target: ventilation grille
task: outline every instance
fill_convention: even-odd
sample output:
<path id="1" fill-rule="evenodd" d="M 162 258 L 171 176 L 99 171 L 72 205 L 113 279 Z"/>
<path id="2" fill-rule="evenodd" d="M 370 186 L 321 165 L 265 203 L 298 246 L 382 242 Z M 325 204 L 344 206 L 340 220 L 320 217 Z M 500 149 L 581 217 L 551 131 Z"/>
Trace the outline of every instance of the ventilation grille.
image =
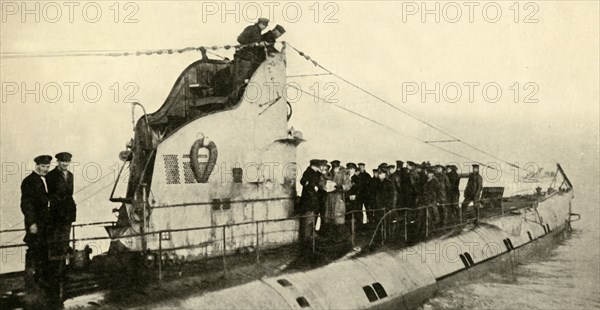
<path id="1" fill-rule="evenodd" d="M 169 184 L 180 184 L 179 164 L 177 155 L 163 155 L 163 156 L 165 167 L 166 183 Z"/>

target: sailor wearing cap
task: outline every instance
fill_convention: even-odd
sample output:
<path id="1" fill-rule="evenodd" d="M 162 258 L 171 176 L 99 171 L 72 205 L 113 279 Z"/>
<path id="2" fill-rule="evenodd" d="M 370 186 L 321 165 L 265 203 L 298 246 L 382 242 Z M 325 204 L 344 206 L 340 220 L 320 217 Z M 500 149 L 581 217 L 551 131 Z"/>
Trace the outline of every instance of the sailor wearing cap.
<path id="1" fill-rule="evenodd" d="M 270 54 L 279 52 L 273 45 L 279 37 L 283 35 L 286 31 L 281 25 L 277 25 L 271 30 L 266 32 L 261 36 L 262 40 L 263 41 L 268 43 L 271 44 L 267 46 L 267 52 Z"/>
<path id="2" fill-rule="evenodd" d="M 387 176 L 387 170 L 381 167 L 378 171 L 378 182 L 375 193 L 375 209 L 385 209 L 383 210 L 375 211 L 374 220 L 375 225 L 380 222 L 384 214 L 388 211 L 395 208 L 396 202 L 396 191 L 394 187 L 393 183 Z"/>
<path id="3" fill-rule="evenodd" d="M 424 184 L 423 193 L 422 206 L 430 208 L 431 212 L 430 216 L 427 220 L 432 222 L 436 226 L 440 221 L 440 216 L 438 208 L 438 204 L 441 200 L 441 187 L 437 178 L 435 178 L 435 172 L 434 168 L 429 167 L 426 171 L 427 177 L 426 183 Z"/>
<path id="4" fill-rule="evenodd" d="M 265 48 L 261 46 L 243 46 L 234 53 L 234 60 L 232 70 L 233 78 L 234 82 L 233 83 L 236 87 L 246 82 L 252 75 L 265 58 Z M 237 40 L 241 45 L 247 45 L 262 42 L 261 32 L 268 26 L 269 20 L 266 18 L 259 18 L 257 22 L 253 25 L 247 26 L 238 37 Z"/>
<path id="5" fill-rule="evenodd" d="M 472 172 L 468 178 L 467 184 L 464 191 L 464 200 L 461 207 L 461 217 L 463 220 L 468 207 L 471 202 L 473 202 L 473 206 L 477 212 L 479 206 L 479 202 L 482 190 L 483 180 L 479 172 L 479 164 L 472 164 Z"/>
<path id="6" fill-rule="evenodd" d="M 238 43 L 243 45 L 260 42 L 261 40 L 261 32 L 268 27 L 269 19 L 261 17 L 257 21 L 254 25 L 247 26 L 243 31 L 237 38 Z"/>
<path id="7" fill-rule="evenodd" d="M 458 168 L 454 165 L 446 165 L 446 174 L 448 178 L 449 184 L 447 190 L 447 203 L 450 204 L 446 207 L 449 211 L 448 215 L 450 216 L 449 220 L 454 222 L 458 222 L 460 217 L 459 208 L 459 202 L 460 190 L 459 192 L 460 177 L 456 170 Z"/>
<path id="8" fill-rule="evenodd" d="M 47 185 L 45 177 L 48 172 L 52 158 L 50 155 L 41 155 L 34 158 L 35 166 L 34 170 L 31 174 L 24 178 L 21 184 L 21 200 L 20 205 L 24 218 L 26 234 L 23 240 L 27 246 L 25 261 L 25 287 L 28 294 L 32 294 L 31 300 L 35 302 L 37 298 L 33 294 L 41 291 L 40 286 L 46 286 L 48 278 L 47 273 L 48 257 L 47 246 L 48 206 L 49 208 Z"/>
<path id="9" fill-rule="evenodd" d="M 360 226 L 363 222 L 362 207 L 362 203 L 359 199 L 361 188 L 360 172 L 356 164 L 352 163 L 346 163 L 346 171 L 351 181 L 351 187 L 346 193 L 347 208 L 346 209 L 346 224 L 351 227 L 353 219 L 356 226 Z M 351 213 L 351 211 L 355 211 Z"/>
<path id="10" fill-rule="evenodd" d="M 53 170 L 48 173 L 47 178 L 48 183 L 50 207 L 49 213 L 51 237 L 51 241 L 49 248 L 51 256 L 59 256 L 67 254 L 69 249 L 69 241 L 71 225 L 76 219 L 76 204 L 73 198 L 74 182 L 73 174 L 68 169 L 73 155 L 65 151 L 54 155 L 57 161 L 57 165 Z M 62 276 L 61 273 L 56 276 Z M 60 263 L 64 263 L 63 259 Z"/>
<path id="11" fill-rule="evenodd" d="M 315 222 L 315 214 L 319 207 L 319 194 L 318 196 L 320 178 L 321 178 L 320 166 L 323 161 L 316 159 L 310 160 L 310 165 L 304 172 L 300 181 L 303 188 L 301 198 L 300 200 L 298 213 L 302 216 L 300 223 L 300 237 L 302 242 L 302 246 L 308 246 L 314 232 Z"/>

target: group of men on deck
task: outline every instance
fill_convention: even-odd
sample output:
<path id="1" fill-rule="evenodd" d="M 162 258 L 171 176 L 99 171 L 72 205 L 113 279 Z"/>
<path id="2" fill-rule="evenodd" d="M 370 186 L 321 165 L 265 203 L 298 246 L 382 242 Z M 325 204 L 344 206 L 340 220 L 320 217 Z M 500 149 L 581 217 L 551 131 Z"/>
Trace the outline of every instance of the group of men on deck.
<path id="1" fill-rule="evenodd" d="M 479 175 L 479 164 L 472 165 L 472 173 L 468 175 L 468 181 L 464 193 L 464 202 L 459 208 L 459 188 L 461 175 L 457 171 L 458 167 L 454 165 L 432 165 L 427 162 L 420 164 L 410 161 L 404 162 L 400 160 L 396 161 L 396 165 L 380 164 L 377 169 L 373 169 L 373 177 L 366 171 L 364 163 L 347 163 L 344 168 L 338 159 L 328 164 L 327 160 L 313 159 L 301 178 L 300 182 L 303 187 L 299 207 L 304 220 L 301 228 L 304 238 L 311 238 L 317 217 L 321 218 L 321 227 L 329 225 L 346 225 L 359 230 L 365 227 L 385 223 L 383 216 L 391 210 L 398 209 L 402 212 L 410 211 L 407 215 L 411 234 L 414 238 L 423 233 L 426 221 L 435 227 L 442 227 L 462 220 L 462 214 L 472 202 L 477 209 L 482 189 L 483 178 Z M 366 222 L 362 214 L 366 212 Z M 385 218 L 391 220 L 395 215 Z"/>
<path id="2" fill-rule="evenodd" d="M 52 156 L 48 155 L 42 155 L 35 158 L 35 169 L 31 174 L 24 178 L 21 184 L 21 201 L 20 206 L 23 214 L 26 234 L 24 238 L 27 248 L 25 266 L 25 283 L 29 298 L 26 302 L 33 308 L 38 308 L 42 305 L 46 308 L 60 307 L 62 303 L 61 296 L 61 281 L 66 272 L 65 257 L 69 250 L 69 239 L 72 222 L 76 220 L 76 204 L 73 198 L 73 190 L 74 180 L 73 175 L 68 169 L 72 156 L 69 152 L 56 153 L 57 167 L 50 171 Z"/>

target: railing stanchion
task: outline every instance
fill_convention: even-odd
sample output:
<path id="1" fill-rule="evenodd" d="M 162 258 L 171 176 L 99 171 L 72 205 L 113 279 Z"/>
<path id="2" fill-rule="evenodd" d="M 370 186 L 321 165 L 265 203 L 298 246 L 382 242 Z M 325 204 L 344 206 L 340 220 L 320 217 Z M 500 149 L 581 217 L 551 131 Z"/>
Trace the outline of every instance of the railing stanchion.
<path id="1" fill-rule="evenodd" d="M 158 278 L 159 282 L 162 281 L 162 276 L 163 278 L 162 271 L 162 257 L 163 259 L 162 250 L 162 232 L 159 232 L 159 238 L 158 257 Z"/>
<path id="2" fill-rule="evenodd" d="M 75 241 L 76 237 L 76 233 L 75 232 L 76 226 L 72 226 L 72 247 L 73 251 L 75 251 L 76 239 Z"/>
<path id="3" fill-rule="evenodd" d="M 407 233 L 408 217 L 408 210 L 404 210 L 404 241 L 407 242 Z"/>
<path id="4" fill-rule="evenodd" d="M 227 273 L 226 264 L 226 226 L 223 226 L 222 232 L 223 244 L 222 258 L 223 272 L 225 274 Z"/>
<path id="5" fill-rule="evenodd" d="M 316 249 L 315 240 L 315 235 L 316 227 L 315 218 L 313 215 L 309 215 L 307 216 L 312 216 L 311 227 L 312 225 L 311 237 L 312 249 L 313 255 L 315 252 L 315 247 Z"/>
<path id="6" fill-rule="evenodd" d="M 426 207 L 425 210 L 425 237 L 427 238 L 429 235 L 429 216 L 430 218 L 429 211 L 429 207 Z"/>
<path id="7" fill-rule="evenodd" d="M 260 264 L 260 248 L 259 231 L 259 222 L 256 222 L 256 250 L 255 248 L 256 254 L 256 260 L 257 264 Z"/>
<path id="8" fill-rule="evenodd" d="M 352 212 L 351 215 L 351 229 L 352 241 L 352 245 L 353 247 L 357 246 L 355 244 L 355 219 L 354 212 Z"/>

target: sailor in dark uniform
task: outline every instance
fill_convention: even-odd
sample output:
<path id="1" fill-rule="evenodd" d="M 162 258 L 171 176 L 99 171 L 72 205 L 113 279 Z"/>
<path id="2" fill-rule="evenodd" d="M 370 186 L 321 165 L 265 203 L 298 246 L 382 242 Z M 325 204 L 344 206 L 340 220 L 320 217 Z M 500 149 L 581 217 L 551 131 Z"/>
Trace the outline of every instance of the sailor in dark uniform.
<path id="1" fill-rule="evenodd" d="M 68 170 L 72 157 L 70 153 L 66 152 L 62 152 L 55 155 L 57 162 L 56 168 L 49 172 L 46 177 L 48 185 L 48 192 L 50 204 L 49 214 L 50 224 L 49 222 L 50 238 L 49 247 L 50 263 L 53 282 L 56 282 L 51 286 L 58 291 L 53 292 L 52 297 L 58 299 L 60 293 L 59 289 L 66 271 L 66 256 L 69 251 L 69 244 L 71 225 L 76 219 L 76 204 L 73 198 L 74 181 L 73 174 Z"/>
<path id="2" fill-rule="evenodd" d="M 434 168 L 428 168 L 426 172 L 427 178 L 426 182 L 424 185 L 421 206 L 426 207 L 428 211 L 429 217 L 426 219 L 435 226 L 439 224 L 440 220 L 440 216 L 438 206 L 441 200 L 441 186 L 438 180 L 435 176 Z"/>
<path id="3" fill-rule="evenodd" d="M 249 79 L 260 64 L 264 60 L 265 50 L 264 46 L 244 46 L 237 50 L 234 56 L 234 65 L 232 70 L 234 75 L 234 85 L 239 85 L 244 83 L 246 79 Z M 237 39 L 238 43 L 242 45 L 245 45 L 262 42 L 261 32 L 268 26 L 269 20 L 265 18 L 259 18 L 257 22 L 253 25 L 246 27 Z"/>
<path id="4" fill-rule="evenodd" d="M 57 164 L 56 168 L 51 171 L 47 174 L 48 187 L 49 191 L 51 228 L 58 244 L 54 245 L 61 254 L 66 254 L 69 247 L 69 240 L 71 225 L 76 219 L 76 204 L 73 198 L 74 180 L 73 175 L 68 169 L 72 156 L 69 152 L 56 153 Z"/>
<path id="5" fill-rule="evenodd" d="M 319 205 L 316 216 L 320 217 L 320 223 L 319 232 L 325 232 L 324 218 L 327 205 L 327 196 L 326 185 L 327 181 L 332 179 L 330 171 L 331 166 L 329 165 L 327 160 L 321 159 L 319 162 L 320 170 L 319 168 L 320 175 L 318 193 Z"/>
<path id="6" fill-rule="evenodd" d="M 310 165 L 303 174 L 300 182 L 303 187 L 300 203 L 300 215 L 303 216 L 300 229 L 301 239 L 304 245 L 306 246 L 313 236 L 315 223 L 315 213 L 319 207 L 319 197 L 318 193 L 319 189 L 319 183 L 322 175 L 319 170 L 319 168 L 321 161 L 317 159 L 310 160 Z"/>
<path id="7" fill-rule="evenodd" d="M 370 202 L 369 193 L 371 181 L 371 175 L 366 171 L 364 163 L 358 163 L 358 169 L 359 167 L 358 176 L 358 197 L 357 197 L 360 209 L 362 210 L 364 205 L 365 210 L 370 210 Z M 364 221 L 360 221 L 359 227 L 364 227 Z M 367 220 L 369 216 L 369 212 L 367 212 Z M 363 217 L 362 212 L 361 214 L 361 220 Z"/>
<path id="8" fill-rule="evenodd" d="M 267 53 L 270 55 L 274 53 L 278 53 L 279 52 L 274 46 L 274 44 L 279 37 L 280 37 L 286 32 L 284 28 L 280 25 L 276 25 L 273 29 L 264 33 L 261 37 L 262 41 L 268 43 L 266 47 Z M 265 55 L 266 54 L 262 53 L 263 61 Z"/>
<path id="9" fill-rule="evenodd" d="M 473 205 L 476 211 L 478 211 L 480 201 L 480 196 L 482 191 L 483 181 L 482 177 L 479 173 L 479 164 L 472 164 L 472 173 L 469 175 L 466 187 L 464 193 L 464 200 L 461 207 L 461 211 L 463 220 L 467 209 L 470 203 L 473 202 Z"/>
<path id="10" fill-rule="evenodd" d="M 346 217 L 345 221 L 348 227 L 352 227 L 352 219 L 354 219 L 355 228 L 359 228 L 363 222 L 362 205 L 359 201 L 361 182 L 357 168 L 356 164 L 352 163 L 346 163 L 346 171 L 350 177 L 352 186 L 346 193 L 347 198 L 344 200 L 347 202 L 346 207 Z"/>
<path id="11" fill-rule="evenodd" d="M 25 261 L 25 286 L 27 294 L 26 299 L 26 303 L 36 309 L 40 305 L 45 304 L 45 291 L 48 286 L 48 251 L 47 247 L 49 214 L 48 215 L 49 204 L 47 183 L 45 177 L 49 170 L 52 157 L 48 155 L 41 155 L 34 159 L 36 164 L 35 169 L 30 175 L 23 179 L 21 186 L 21 201 L 20 205 L 24 218 L 26 234 L 23 240 L 27 246 Z"/>
<path id="12" fill-rule="evenodd" d="M 384 215 L 390 210 L 395 208 L 396 200 L 396 192 L 393 183 L 387 176 L 387 171 L 381 167 L 378 172 L 378 179 L 379 183 L 377 185 L 375 195 L 375 205 L 377 209 L 385 209 L 382 211 L 376 212 L 376 215 L 374 219 L 376 226 L 378 222 L 380 222 Z"/>
<path id="13" fill-rule="evenodd" d="M 450 207 L 448 204 L 448 199 L 447 192 L 450 185 L 448 177 L 445 172 L 443 166 L 436 164 L 435 167 L 435 177 L 438 181 L 440 188 L 438 203 L 439 205 L 438 210 L 439 210 L 441 225 L 444 226 L 448 223 L 448 211 Z"/>
<path id="14" fill-rule="evenodd" d="M 450 212 L 449 213 L 453 218 L 452 222 L 458 222 L 459 216 L 459 202 L 460 190 L 459 192 L 460 177 L 457 172 L 457 167 L 454 165 L 447 165 L 446 170 L 449 182 L 449 186 L 447 189 L 447 199 L 450 204 L 449 208 Z"/>
<path id="15" fill-rule="evenodd" d="M 379 176 L 378 178 L 379 169 L 373 169 L 373 175 L 368 184 L 368 189 L 367 198 L 369 202 L 367 212 L 367 218 L 369 226 L 375 223 L 374 213 L 378 211 L 372 211 L 377 209 L 375 198 L 377 187 L 379 183 Z"/>

